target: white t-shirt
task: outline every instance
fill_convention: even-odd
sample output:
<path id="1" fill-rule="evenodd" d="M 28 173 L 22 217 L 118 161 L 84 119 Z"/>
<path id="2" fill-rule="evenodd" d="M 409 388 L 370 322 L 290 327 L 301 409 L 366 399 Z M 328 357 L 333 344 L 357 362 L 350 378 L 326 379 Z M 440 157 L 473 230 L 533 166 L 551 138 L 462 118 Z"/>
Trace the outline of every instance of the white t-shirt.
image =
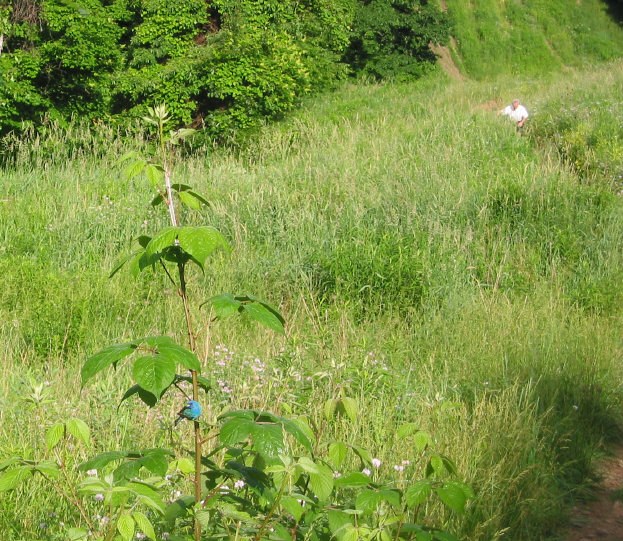
<path id="1" fill-rule="evenodd" d="M 529 116 L 526 109 L 523 105 L 519 105 L 516 109 L 512 109 L 512 105 L 508 105 L 501 113 L 509 117 L 516 122 L 519 122 Z"/>

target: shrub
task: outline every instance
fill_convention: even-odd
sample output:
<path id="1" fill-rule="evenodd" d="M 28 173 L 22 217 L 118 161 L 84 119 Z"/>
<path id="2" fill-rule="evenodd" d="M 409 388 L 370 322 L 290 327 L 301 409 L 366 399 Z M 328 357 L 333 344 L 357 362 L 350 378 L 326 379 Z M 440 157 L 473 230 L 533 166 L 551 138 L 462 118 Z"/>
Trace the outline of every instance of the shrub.
<path id="1" fill-rule="evenodd" d="M 345 58 L 354 71 L 379 79 L 391 78 L 401 80 L 408 80 L 422 75 L 436 60 L 429 47 L 430 42 L 445 43 L 449 36 L 449 21 L 439 8 L 425 1 L 409 0 L 362 0 L 358 5 L 350 45 Z"/>

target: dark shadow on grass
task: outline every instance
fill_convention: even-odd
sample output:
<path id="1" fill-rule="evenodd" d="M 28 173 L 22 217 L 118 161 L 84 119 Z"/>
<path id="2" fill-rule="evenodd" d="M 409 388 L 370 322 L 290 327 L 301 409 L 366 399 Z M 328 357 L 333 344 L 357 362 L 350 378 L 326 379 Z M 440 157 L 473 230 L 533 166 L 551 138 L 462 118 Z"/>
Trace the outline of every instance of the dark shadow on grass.
<path id="1" fill-rule="evenodd" d="M 623 0 L 604 0 L 607 7 L 607 12 L 614 21 L 623 27 Z"/>

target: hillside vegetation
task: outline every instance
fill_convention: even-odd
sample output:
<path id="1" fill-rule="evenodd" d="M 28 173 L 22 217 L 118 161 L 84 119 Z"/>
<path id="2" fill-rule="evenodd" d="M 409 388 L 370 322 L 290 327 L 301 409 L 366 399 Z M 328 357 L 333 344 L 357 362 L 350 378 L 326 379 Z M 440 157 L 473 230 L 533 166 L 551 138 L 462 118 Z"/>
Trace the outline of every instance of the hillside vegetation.
<path id="1" fill-rule="evenodd" d="M 321 433 L 320 447 L 335 438 L 363 446 L 381 461 L 376 479 L 392 479 L 399 486 L 422 477 L 428 450 L 420 453 L 397 433 L 397 426 L 409 421 L 432 435 L 431 449 L 456 461 L 456 479 L 471 485 L 475 495 L 461 515 L 433 502 L 421 506 L 426 524 L 442 527 L 466 541 L 557 539 L 573 500 L 587 488 L 593 459 L 621 434 L 623 286 L 622 112 L 616 107 L 623 88 L 622 60 L 593 65 L 599 57 L 616 56 L 622 33 L 595 2 L 577 3 L 591 29 L 579 34 L 564 70 L 494 72 L 498 63 L 465 43 L 476 22 L 456 31 L 462 65 L 476 80 L 452 82 L 442 73 L 432 73 L 415 83 L 350 84 L 312 101 L 284 122 L 266 127 L 235 148 L 186 148 L 176 157 L 175 181 L 193 186 L 211 202 L 207 209 L 182 215 L 185 224 L 216 226 L 234 246 L 233 253 L 212 259 L 204 274 L 189 277 L 196 304 L 221 291 L 249 291 L 279 307 L 287 322 L 285 338 L 242 324 L 225 322 L 199 327 L 198 355 L 213 387 L 206 400 L 205 422 L 216 424 L 218 414 L 241 408 L 267 409 L 281 415 L 306 417 Z M 124 366 L 80 391 L 80 368 L 85 358 L 108 344 L 164 333 L 184 342 L 176 290 L 166 280 L 109 273 L 134 238 L 166 226 L 166 219 L 148 204 L 153 195 L 147 183 L 124 180 L 120 156 L 147 145 L 143 139 L 105 126 L 57 128 L 51 123 L 45 129 L 3 139 L 4 162 L 0 195 L 0 320 L 0 469 L 6 456 L 56 458 L 46 446 L 45 429 L 72 415 L 86 420 L 94 435 L 92 447 L 73 447 L 69 467 L 105 450 L 173 446 L 170 425 L 180 404 L 168 399 L 153 410 L 132 399 L 118 407 L 128 370 Z M 81 525 L 79 512 L 39 476 L 11 491 L 0 492 L 0 540 L 64 539 L 65 525 Z M 524 137 L 495 112 L 518 95 L 532 112 Z M 357 413 L 328 423 L 322 404 L 340 395 L 356 399 Z M 548 10 L 564 4 L 569 12 L 576 2 L 525 2 L 524 12 L 564 24 Z M 99 525 L 110 510 L 91 497 L 84 498 L 84 511 Z M 462 2 L 448 2 L 449 15 L 468 22 Z M 594 35 L 597 44 L 603 31 L 611 35 L 601 50 L 585 48 Z M 469 6 L 495 5 L 499 14 L 516 3 L 469 2 Z M 511 55 L 503 40 L 490 55 Z M 193 319 L 206 322 L 205 308 L 193 308 Z M 180 424 L 182 436 L 192 429 Z"/>
<path id="2" fill-rule="evenodd" d="M 464 73 L 479 80 L 505 74 L 529 77 L 540 77 L 563 68 L 589 66 L 597 62 L 621 57 L 623 53 L 623 35 L 621 31 L 621 21 L 623 17 L 623 7 L 617 1 L 589 0 L 531 0 L 521 1 L 477 0 L 473 1 L 447 0 L 446 4 L 454 24 L 453 32 L 455 36 L 454 49 L 455 59 Z"/>

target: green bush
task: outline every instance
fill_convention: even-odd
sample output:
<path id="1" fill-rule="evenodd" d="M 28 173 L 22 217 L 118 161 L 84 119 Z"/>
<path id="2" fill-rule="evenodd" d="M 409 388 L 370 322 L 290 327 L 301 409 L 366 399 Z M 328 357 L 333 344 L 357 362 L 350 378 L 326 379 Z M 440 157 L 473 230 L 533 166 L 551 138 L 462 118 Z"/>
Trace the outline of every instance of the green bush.
<path id="1" fill-rule="evenodd" d="M 616 190 L 623 188 L 623 113 L 616 98 L 596 92 L 589 96 L 582 95 L 570 96 L 546 104 L 543 110 L 534 120 L 532 127 L 533 138 L 542 143 L 553 144 L 560 155 L 580 176 L 586 182 L 606 183 Z"/>
<path id="2" fill-rule="evenodd" d="M 378 79 L 390 78 L 400 80 L 408 80 L 422 75 L 436 60 L 429 47 L 430 42 L 445 43 L 449 36 L 449 21 L 439 8 L 429 2 L 418 0 L 364 0 L 359 2 L 353 27 L 350 45 L 345 58 L 354 71 Z"/>

